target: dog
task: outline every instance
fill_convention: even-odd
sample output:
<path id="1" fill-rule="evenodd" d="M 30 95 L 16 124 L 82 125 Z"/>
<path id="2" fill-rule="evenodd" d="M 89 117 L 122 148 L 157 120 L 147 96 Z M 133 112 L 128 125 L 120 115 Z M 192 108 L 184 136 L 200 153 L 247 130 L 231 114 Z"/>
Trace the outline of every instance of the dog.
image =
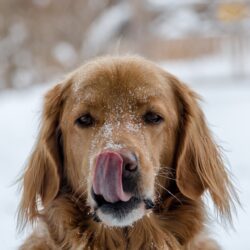
<path id="1" fill-rule="evenodd" d="M 137 56 L 105 56 L 88 62 L 67 76 L 65 80 L 53 87 L 45 96 L 41 127 L 38 139 L 22 178 L 22 197 L 19 210 L 19 223 L 23 228 L 28 222 L 34 225 L 34 230 L 19 249 L 25 250 L 54 249 L 74 250 L 79 249 L 156 249 L 183 250 L 194 249 L 213 250 L 220 249 L 219 245 L 210 237 L 205 226 L 207 216 L 202 198 L 204 192 L 208 192 L 221 217 L 230 218 L 235 195 L 235 191 L 221 157 L 220 151 L 212 137 L 203 113 L 198 104 L 199 96 L 174 76 L 148 60 Z"/>

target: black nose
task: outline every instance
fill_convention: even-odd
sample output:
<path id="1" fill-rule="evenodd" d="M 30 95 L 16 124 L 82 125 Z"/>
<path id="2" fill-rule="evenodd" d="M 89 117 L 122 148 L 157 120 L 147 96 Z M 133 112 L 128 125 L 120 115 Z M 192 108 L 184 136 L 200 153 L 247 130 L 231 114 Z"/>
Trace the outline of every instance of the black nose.
<path id="1" fill-rule="evenodd" d="M 137 185 L 139 174 L 138 159 L 136 155 L 136 154 L 131 151 L 126 149 L 123 149 L 119 151 L 119 152 L 123 160 L 122 178 L 123 188 L 125 192 L 134 193 L 137 189 Z"/>
<path id="2" fill-rule="evenodd" d="M 134 175 L 135 175 L 138 170 L 138 161 L 136 155 L 132 152 L 128 150 L 122 150 L 119 152 L 123 160 L 123 176 L 126 177 L 130 177 Z"/>

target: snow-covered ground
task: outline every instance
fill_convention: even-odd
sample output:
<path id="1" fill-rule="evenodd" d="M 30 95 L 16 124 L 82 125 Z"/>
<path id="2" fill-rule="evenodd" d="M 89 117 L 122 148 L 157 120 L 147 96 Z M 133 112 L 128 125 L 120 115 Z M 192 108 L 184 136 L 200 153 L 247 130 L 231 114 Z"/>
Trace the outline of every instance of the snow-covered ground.
<path id="1" fill-rule="evenodd" d="M 192 87 L 203 96 L 204 102 L 202 105 L 210 125 L 218 141 L 224 148 L 229 167 L 235 176 L 243 209 L 238 209 L 238 218 L 235 217 L 235 231 L 230 230 L 225 231 L 223 227 L 218 225 L 213 225 L 212 230 L 219 243 L 227 250 L 250 250 L 249 236 L 250 226 L 250 136 L 249 130 L 250 126 L 250 79 L 246 80 L 216 80 L 210 79 L 209 81 L 200 83 L 192 81 Z M 12 185 L 20 173 L 36 139 L 38 128 L 38 123 L 41 112 L 41 107 L 42 95 L 51 86 L 47 85 L 45 86 L 39 86 L 17 91 L 8 91 L 0 93 L 0 166 L 1 170 L 0 179 L 0 248 L 5 250 L 16 249 L 24 235 L 18 235 L 16 232 L 16 212 L 20 195 L 17 191 L 17 185 Z M 185 82 L 191 82 L 190 78 L 183 75 Z"/>

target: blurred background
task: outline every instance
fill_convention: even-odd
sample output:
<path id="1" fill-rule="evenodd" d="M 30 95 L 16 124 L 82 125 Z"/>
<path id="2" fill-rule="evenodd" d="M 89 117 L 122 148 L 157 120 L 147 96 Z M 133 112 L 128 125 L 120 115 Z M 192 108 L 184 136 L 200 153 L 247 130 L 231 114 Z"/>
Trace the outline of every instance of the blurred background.
<path id="1" fill-rule="evenodd" d="M 250 204 L 250 103 L 250 1 L 232 0 L 122 0 L 62 0 L 58 1 L 46 0 L 0 0 L 0 166 L 1 170 L 0 181 L 0 235 L 1 249 L 15 249 L 25 235 L 17 235 L 15 229 L 15 214 L 20 196 L 13 183 L 22 170 L 37 135 L 43 94 L 68 72 L 93 57 L 108 54 L 138 54 L 153 60 L 188 84 L 198 92 L 205 100 L 201 104 L 217 141 L 224 148 L 225 162 L 235 178 L 243 208 L 238 209 L 238 217 L 235 215 L 235 231 L 227 229 L 211 220 L 211 232 L 224 249 L 235 249 L 250 250 L 249 238 Z"/>
<path id="2" fill-rule="evenodd" d="M 215 72 L 212 68 L 206 70 L 206 76 L 234 76 L 241 77 L 249 75 L 250 27 L 249 1 L 187 0 L 170 1 L 166 0 L 78 0 L 71 1 L 67 0 L 54 1 L 48 0 L 0 0 L 0 89 L 13 88 L 21 88 L 49 80 L 74 68 L 85 60 L 94 56 L 110 53 L 138 53 L 154 60 L 175 62 L 180 61 L 192 61 L 206 57 L 220 57 L 219 69 Z M 192 72 L 192 74 L 203 74 L 204 72 Z"/>

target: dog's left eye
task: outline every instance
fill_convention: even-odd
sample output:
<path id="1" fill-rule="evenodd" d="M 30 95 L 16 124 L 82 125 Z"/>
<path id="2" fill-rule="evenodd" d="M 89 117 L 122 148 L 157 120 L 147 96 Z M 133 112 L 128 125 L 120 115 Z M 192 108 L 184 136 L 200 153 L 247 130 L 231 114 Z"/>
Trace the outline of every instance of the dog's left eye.
<path id="1" fill-rule="evenodd" d="M 89 127 L 94 125 L 94 119 L 89 113 L 87 114 L 86 114 L 80 117 L 76 120 L 76 124 L 80 126 L 81 127 Z"/>
<path id="2" fill-rule="evenodd" d="M 143 119 L 145 123 L 154 125 L 155 123 L 155 125 L 160 123 L 164 120 L 163 117 L 162 117 L 159 115 L 153 112 L 146 112 L 148 113 L 144 114 Z"/>

